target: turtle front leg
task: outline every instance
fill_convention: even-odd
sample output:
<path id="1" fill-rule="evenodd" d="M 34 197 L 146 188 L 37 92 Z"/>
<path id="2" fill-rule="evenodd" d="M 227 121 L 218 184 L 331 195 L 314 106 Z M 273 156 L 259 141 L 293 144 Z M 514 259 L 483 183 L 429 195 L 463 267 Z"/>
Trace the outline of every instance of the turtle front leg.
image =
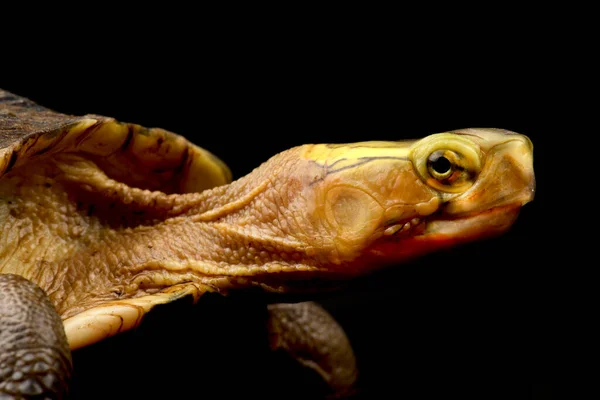
<path id="1" fill-rule="evenodd" d="M 268 309 L 269 317 L 268 321 L 269 343 L 272 350 L 285 352 L 303 366 L 316 372 L 329 387 L 331 391 L 328 397 L 335 398 L 346 397 L 353 393 L 357 377 L 356 360 L 350 343 L 344 331 L 329 313 L 315 302 L 301 302 L 299 303 L 289 303 L 269 304 Z"/>
<path id="2" fill-rule="evenodd" d="M 67 341 L 61 318 L 43 290 L 35 284 L 20 276 L 12 274 L 0 274 L 0 399 L 62 399 L 67 396 L 72 367 L 71 353 Z"/>

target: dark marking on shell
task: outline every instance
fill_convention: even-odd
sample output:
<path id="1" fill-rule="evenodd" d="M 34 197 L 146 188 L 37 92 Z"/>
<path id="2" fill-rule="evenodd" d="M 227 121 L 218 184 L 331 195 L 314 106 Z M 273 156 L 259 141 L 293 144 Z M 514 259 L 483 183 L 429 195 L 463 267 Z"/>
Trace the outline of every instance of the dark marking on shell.
<path id="1" fill-rule="evenodd" d="M 191 150 L 189 147 L 183 152 L 180 163 L 174 168 L 174 172 L 177 174 L 184 170 L 184 169 L 188 163 L 188 162 L 191 163 L 191 159 L 190 154 Z"/>
<path id="2" fill-rule="evenodd" d="M 36 145 L 39 140 L 40 136 L 38 135 L 34 137 L 32 143 L 28 144 L 28 149 L 32 148 Z M 32 155 L 36 155 L 44 153 L 46 150 L 47 152 L 48 147 L 45 147 L 47 148 L 42 149 Z"/>
<path id="3" fill-rule="evenodd" d="M 10 156 L 9 160 L 6 167 L 4 171 L 4 173 L 8 173 L 11 170 L 15 163 L 17 159 L 17 152 L 15 151 L 13 151 Z"/>
<path id="4" fill-rule="evenodd" d="M 123 143 L 120 148 L 120 151 L 126 151 L 133 139 L 134 135 L 134 128 L 132 125 L 128 125 L 127 135 Z"/>
<path id="5" fill-rule="evenodd" d="M 69 128 L 65 128 L 61 129 L 60 133 L 53 132 L 51 133 L 58 137 L 57 138 L 49 143 L 46 147 L 40 150 L 33 154 L 31 155 L 33 156 L 37 156 L 45 153 L 50 150 L 58 143 L 64 139 L 68 133 L 70 129 L 70 126 Z M 35 137 L 36 141 L 31 145 L 33 146 L 39 137 L 39 135 Z M 50 134 L 45 134 L 46 137 L 52 137 L 52 135 Z"/>
<path id="6" fill-rule="evenodd" d="M 74 145 L 79 146 L 96 131 L 103 125 L 103 121 L 97 121 L 97 122 L 90 126 L 90 127 L 86 128 L 84 132 L 80 134 L 78 138 L 76 140 Z"/>

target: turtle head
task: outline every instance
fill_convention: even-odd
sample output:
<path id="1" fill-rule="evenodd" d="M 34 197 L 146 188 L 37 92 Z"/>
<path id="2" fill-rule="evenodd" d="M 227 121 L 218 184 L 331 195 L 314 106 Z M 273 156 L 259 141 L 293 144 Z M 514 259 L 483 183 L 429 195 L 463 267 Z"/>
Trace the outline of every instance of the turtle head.
<path id="1" fill-rule="evenodd" d="M 330 270 L 355 272 L 372 268 L 373 264 L 393 263 L 455 244 L 497 235 L 507 230 L 514 222 L 521 207 L 533 199 L 535 187 L 533 168 L 533 145 L 526 136 L 502 130 L 484 129 L 468 129 L 431 135 L 420 140 L 399 142 L 367 142 L 344 145 L 316 145 L 306 146 L 301 156 L 312 164 L 311 175 L 307 180 L 301 197 L 309 233 L 305 239 L 321 264 Z"/>

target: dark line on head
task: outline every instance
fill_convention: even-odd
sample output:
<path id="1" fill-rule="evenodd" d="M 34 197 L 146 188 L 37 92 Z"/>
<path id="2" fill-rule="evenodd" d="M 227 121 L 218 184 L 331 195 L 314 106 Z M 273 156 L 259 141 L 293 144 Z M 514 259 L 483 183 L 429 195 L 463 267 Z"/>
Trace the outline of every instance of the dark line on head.
<path id="1" fill-rule="evenodd" d="M 325 164 L 325 167 L 329 168 L 333 167 L 340 162 L 345 161 L 348 159 L 346 158 L 342 158 L 336 161 L 332 164 Z"/>
<path id="2" fill-rule="evenodd" d="M 483 139 L 483 138 L 477 135 L 468 133 L 456 132 L 450 132 L 457 135 L 466 136 L 468 136 L 475 137 L 479 139 Z"/>
<path id="3" fill-rule="evenodd" d="M 339 144 L 334 143 L 325 145 L 329 148 L 347 147 L 350 148 L 364 148 L 377 149 L 381 149 L 390 148 L 387 146 L 373 146 L 365 145 L 360 143 L 346 144 Z M 413 142 L 419 139 L 403 139 L 396 142 L 394 141 L 388 141 L 388 143 L 409 142 Z"/>
<path id="4" fill-rule="evenodd" d="M 356 159 L 360 160 L 364 160 L 368 161 L 375 160 L 390 159 L 403 161 L 407 161 L 408 157 L 383 156 L 382 156 L 374 156 L 370 157 L 360 157 Z M 333 163 L 334 164 L 320 164 L 317 162 L 313 160 L 313 162 L 322 167 L 324 167 L 328 169 L 333 167 L 337 164 L 343 161 L 347 161 L 349 159 L 345 158 L 341 158 Z M 359 165 L 357 164 L 352 164 L 355 165 Z"/>
<path id="5" fill-rule="evenodd" d="M 339 169 L 329 170 L 327 171 L 325 177 L 330 175 L 341 171 L 359 166 L 367 163 L 373 160 L 366 159 L 353 164 L 338 168 Z"/>
<path id="6" fill-rule="evenodd" d="M 330 174 L 339 172 L 344 170 L 362 165 L 372 161 L 382 160 L 389 159 L 394 160 L 405 161 L 409 159 L 406 157 L 383 156 L 374 156 L 372 157 L 360 157 L 358 158 L 360 161 L 356 163 L 336 169 L 327 171 L 326 176 L 330 175 Z"/>
<path id="7" fill-rule="evenodd" d="M 357 160 L 361 160 L 353 164 L 338 168 L 337 169 L 329 170 L 329 167 L 334 166 L 337 162 L 348 159 L 339 160 L 330 166 L 321 165 L 317 163 L 320 167 L 328 169 L 327 170 L 326 174 L 322 177 L 310 183 L 312 185 L 323 180 L 328 176 L 342 171 L 360 166 L 368 163 L 372 161 L 383 160 L 387 159 L 403 161 L 407 161 L 408 157 L 381 156 L 380 157 L 374 156 L 376 157 L 361 157 Z"/>
<path id="8" fill-rule="evenodd" d="M 365 160 L 374 160 L 391 159 L 395 160 L 406 161 L 410 158 L 406 157 L 390 156 L 374 156 L 372 157 L 361 157 L 358 159 Z"/>

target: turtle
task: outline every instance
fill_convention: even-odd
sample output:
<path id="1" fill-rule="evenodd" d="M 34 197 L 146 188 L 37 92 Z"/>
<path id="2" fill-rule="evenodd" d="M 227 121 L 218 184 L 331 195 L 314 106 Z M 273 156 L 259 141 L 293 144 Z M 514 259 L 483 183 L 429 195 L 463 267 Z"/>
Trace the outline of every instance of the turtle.
<path id="1" fill-rule="evenodd" d="M 72 366 L 71 351 L 138 327 L 153 307 L 188 297 L 196 302 L 207 293 L 224 294 L 247 288 L 273 293 L 318 293 L 334 283 L 351 280 L 441 249 L 503 234 L 514 224 L 522 207 L 534 199 L 533 145 L 528 136 L 503 129 L 471 128 L 435 133 L 414 140 L 305 144 L 277 153 L 246 175 L 235 179 L 222 159 L 177 134 L 160 128 L 149 128 L 99 115 L 72 116 L 49 110 L 28 99 L 0 89 L 0 394 L 0 398 L 67 397 Z M 268 304 L 270 348 L 285 351 L 304 366 L 317 372 L 337 396 L 350 393 L 357 377 L 356 361 L 346 334 L 330 315 L 314 301 Z"/>

